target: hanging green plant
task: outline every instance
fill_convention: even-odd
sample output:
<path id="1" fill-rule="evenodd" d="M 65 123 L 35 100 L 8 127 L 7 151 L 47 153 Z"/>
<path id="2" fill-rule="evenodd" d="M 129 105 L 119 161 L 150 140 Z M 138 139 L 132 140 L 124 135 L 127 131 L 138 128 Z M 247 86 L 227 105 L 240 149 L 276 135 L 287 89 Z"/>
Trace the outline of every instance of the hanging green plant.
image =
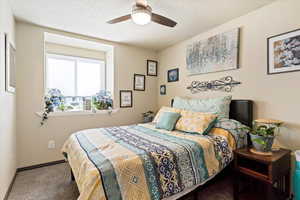
<path id="1" fill-rule="evenodd" d="M 63 100 L 63 96 L 59 89 L 50 89 L 47 94 L 44 98 L 44 103 L 45 105 L 44 110 L 42 115 L 42 119 L 40 123 L 41 125 L 42 126 L 43 126 L 48 118 L 48 115 L 52 112 L 54 112 L 54 108 L 56 107 L 60 109 L 63 109 L 64 107 Z"/>

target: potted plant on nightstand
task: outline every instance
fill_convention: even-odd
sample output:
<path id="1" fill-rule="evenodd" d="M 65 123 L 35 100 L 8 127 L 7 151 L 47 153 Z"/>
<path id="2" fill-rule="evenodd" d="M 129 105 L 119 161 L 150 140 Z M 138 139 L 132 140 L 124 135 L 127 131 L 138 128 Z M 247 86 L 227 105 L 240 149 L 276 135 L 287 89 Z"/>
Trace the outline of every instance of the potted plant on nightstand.
<path id="1" fill-rule="evenodd" d="M 253 123 L 253 128 L 246 127 L 242 128 L 245 129 L 249 131 L 251 140 L 254 147 L 249 150 L 253 153 L 254 153 L 262 155 L 272 155 L 272 147 L 274 140 L 276 136 L 276 130 L 281 126 L 283 122 L 276 120 L 262 119 L 258 119 L 260 120 L 255 120 Z"/>

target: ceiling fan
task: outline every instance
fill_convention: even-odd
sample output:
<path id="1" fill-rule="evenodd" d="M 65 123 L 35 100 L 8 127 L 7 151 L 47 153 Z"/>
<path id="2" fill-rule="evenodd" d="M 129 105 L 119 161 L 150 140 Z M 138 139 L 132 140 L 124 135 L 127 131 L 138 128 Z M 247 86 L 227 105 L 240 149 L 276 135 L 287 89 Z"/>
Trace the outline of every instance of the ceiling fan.
<path id="1" fill-rule="evenodd" d="M 131 14 L 116 18 L 109 21 L 106 23 L 113 24 L 125 21 L 131 19 L 133 20 L 133 22 L 139 25 L 145 25 L 151 22 L 152 21 L 159 24 L 170 27 L 175 27 L 178 23 L 168 18 L 152 12 L 152 8 L 148 5 L 147 0 L 136 0 L 135 4 L 133 5 Z"/>

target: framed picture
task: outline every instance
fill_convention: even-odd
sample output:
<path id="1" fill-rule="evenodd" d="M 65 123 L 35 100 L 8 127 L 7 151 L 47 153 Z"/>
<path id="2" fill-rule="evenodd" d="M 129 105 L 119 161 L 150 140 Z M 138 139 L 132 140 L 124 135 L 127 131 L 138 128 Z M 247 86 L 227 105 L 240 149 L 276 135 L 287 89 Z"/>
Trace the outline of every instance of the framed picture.
<path id="1" fill-rule="evenodd" d="M 160 95 L 166 95 L 166 85 L 161 85 L 160 88 Z"/>
<path id="2" fill-rule="evenodd" d="M 296 71 L 300 71 L 300 29 L 274 36 L 268 38 L 268 68 L 267 73 L 270 74 L 276 74 L 280 73 Z"/>
<path id="3" fill-rule="evenodd" d="M 128 108 L 133 106 L 133 98 L 132 91 L 130 90 L 120 90 L 120 108 Z"/>
<path id="4" fill-rule="evenodd" d="M 153 60 L 147 60 L 147 75 L 150 76 L 157 76 L 157 72 L 158 62 Z"/>
<path id="5" fill-rule="evenodd" d="M 5 35 L 4 33 L 0 32 L 0 69 L 2 66 L 2 62 L 4 65 L 3 67 L 5 71 L 5 46 L 6 46 Z M 5 81 L 5 73 L 3 74 L 3 78 L 1 73 L 1 77 L 0 79 L 4 82 L 0 84 L 3 84 L 5 87 L 6 82 Z M 2 92 L 1 90 L 0 92 Z"/>
<path id="6" fill-rule="evenodd" d="M 179 69 L 178 68 L 174 69 L 168 70 L 168 82 L 174 82 L 179 81 Z"/>
<path id="7" fill-rule="evenodd" d="M 239 37 L 240 33 L 239 28 L 235 28 L 235 29 L 222 33 L 213 36 L 204 40 L 196 41 L 192 43 L 187 46 L 186 55 L 186 64 L 189 75 L 205 74 L 208 73 L 222 71 L 238 69 L 239 65 Z"/>
<path id="8" fill-rule="evenodd" d="M 139 74 L 134 74 L 134 90 L 139 91 L 145 91 L 145 75 Z"/>
<path id="9" fill-rule="evenodd" d="M 9 42 L 8 37 L 5 33 L 5 53 L 6 57 L 5 68 L 5 85 L 6 91 L 11 93 L 15 93 L 16 83 L 16 50 L 13 45 Z"/>

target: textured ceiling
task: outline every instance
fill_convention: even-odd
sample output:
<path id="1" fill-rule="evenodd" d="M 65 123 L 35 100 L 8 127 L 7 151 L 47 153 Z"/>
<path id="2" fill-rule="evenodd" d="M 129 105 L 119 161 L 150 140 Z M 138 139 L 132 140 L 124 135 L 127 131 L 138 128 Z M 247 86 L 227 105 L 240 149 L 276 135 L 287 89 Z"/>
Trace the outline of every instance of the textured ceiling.
<path id="1" fill-rule="evenodd" d="M 143 26 L 135 25 L 131 20 L 114 25 L 106 24 L 106 21 L 129 13 L 134 0 L 11 0 L 13 11 L 15 15 L 18 19 L 23 20 L 39 25 L 94 37 L 138 46 L 156 50 L 160 50 L 178 42 L 205 31 L 215 26 L 226 22 L 272 2 L 276 0 L 147 0 L 152 7 L 154 12 L 168 17 L 178 22 L 178 25 L 174 28 L 169 28 L 153 23 Z"/>

